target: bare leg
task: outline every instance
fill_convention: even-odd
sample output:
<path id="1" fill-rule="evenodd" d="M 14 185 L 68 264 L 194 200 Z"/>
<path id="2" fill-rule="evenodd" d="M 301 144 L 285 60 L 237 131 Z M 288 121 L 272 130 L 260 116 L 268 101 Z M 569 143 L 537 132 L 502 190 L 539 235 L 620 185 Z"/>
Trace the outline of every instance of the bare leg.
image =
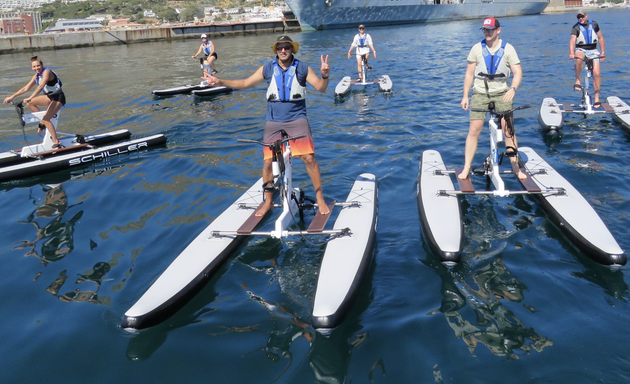
<path id="1" fill-rule="evenodd" d="M 581 85 L 581 81 L 580 78 L 583 64 L 584 60 L 584 54 L 581 52 L 576 52 L 575 58 L 579 58 L 581 59 L 576 59 L 575 62 L 575 73 L 576 77 L 575 84 Z"/>
<path id="2" fill-rule="evenodd" d="M 208 59 L 208 63 L 212 69 L 211 74 L 213 75 L 217 72 L 213 64 L 216 59 L 214 56 L 209 56 Z"/>
<path id="3" fill-rule="evenodd" d="M 265 215 L 273 206 L 273 192 L 265 192 L 265 198 L 264 205 L 254 213 L 257 217 L 261 217 Z M 264 161 L 262 174 L 263 180 L 263 184 L 269 181 L 273 182 L 272 163 L 272 159 L 265 159 Z"/>
<path id="4" fill-rule="evenodd" d="M 316 194 L 316 199 L 318 206 L 319 212 L 324 215 L 330 214 L 330 210 L 325 202 L 322 190 L 321 181 L 321 175 L 319 166 L 314 154 L 309 154 L 300 156 L 303 161 L 305 162 L 307 170 L 313 184 Z"/>
<path id="5" fill-rule="evenodd" d="M 505 139 L 505 143 L 506 147 L 512 147 L 518 149 L 518 145 L 517 140 L 515 133 L 512 136 L 508 135 L 506 123 L 503 118 L 501 121 L 503 132 Z M 522 172 L 518 163 L 518 157 L 515 153 L 515 156 L 509 157 L 512 167 L 513 173 L 521 180 L 526 179 L 527 175 L 523 172 Z"/>
<path id="6" fill-rule="evenodd" d="M 458 176 L 459 179 L 467 179 L 469 175 L 474 157 L 477 149 L 478 139 L 483 127 L 484 119 L 478 120 L 470 120 L 470 126 L 468 135 L 466 140 L 465 153 L 465 162 L 464 167 L 462 171 Z"/>
<path id="7" fill-rule="evenodd" d="M 62 105 L 59 101 L 52 101 L 49 105 L 47 110 L 41 121 L 46 127 L 48 131 L 51 136 L 53 143 L 60 143 L 57 137 L 55 128 L 51 121 L 50 121 L 58 112 L 61 109 Z"/>
<path id="8" fill-rule="evenodd" d="M 357 60 L 357 64 L 358 74 L 359 79 L 362 79 L 362 75 L 361 62 L 361 56 L 356 55 Z"/>
<path id="9" fill-rule="evenodd" d="M 30 103 L 25 103 L 25 104 L 31 111 L 32 112 L 36 112 L 40 111 L 40 107 L 48 107 L 51 102 L 49 98 L 48 100 L 48 97 L 44 95 L 40 95 L 31 99 Z"/>
<path id="10" fill-rule="evenodd" d="M 594 60 L 593 63 L 593 75 L 594 97 L 594 103 L 599 102 L 600 100 L 601 75 L 599 60 Z"/>

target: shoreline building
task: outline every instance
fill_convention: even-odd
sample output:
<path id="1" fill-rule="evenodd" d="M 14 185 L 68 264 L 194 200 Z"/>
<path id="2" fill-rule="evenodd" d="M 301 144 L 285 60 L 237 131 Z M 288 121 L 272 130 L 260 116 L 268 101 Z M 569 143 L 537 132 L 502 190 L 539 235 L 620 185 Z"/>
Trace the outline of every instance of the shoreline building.
<path id="1" fill-rule="evenodd" d="M 104 28 L 100 21 L 93 19 L 58 19 L 54 26 L 49 27 L 45 29 L 45 33 L 63 32 L 74 31 L 84 31 L 99 30 Z"/>
<path id="2" fill-rule="evenodd" d="M 27 11 L 23 11 L 21 12 L 0 12 L 0 35 L 31 34 L 39 32 L 42 28 L 41 12 Z"/>

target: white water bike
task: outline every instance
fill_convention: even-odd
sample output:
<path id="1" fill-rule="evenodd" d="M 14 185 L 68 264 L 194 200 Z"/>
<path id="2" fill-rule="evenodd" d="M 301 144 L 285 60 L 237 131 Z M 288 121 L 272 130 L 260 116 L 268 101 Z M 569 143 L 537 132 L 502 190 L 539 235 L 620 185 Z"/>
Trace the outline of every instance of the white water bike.
<path id="1" fill-rule="evenodd" d="M 439 152 L 431 149 L 423 152 L 420 162 L 418 186 L 418 203 L 424 236 L 430 248 L 445 264 L 452 265 L 460 261 L 464 247 L 465 237 L 459 196 L 476 194 L 503 197 L 515 195 L 530 195 L 546 212 L 548 217 L 573 244 L 586 255 L 602 264 L 620 266 L 627 262 L 626 256 L 604 223 L 586 199 L 565 179 L 546 162 L 531 148 L 523 147 L 512 151 L 519 156 L 519 170 L 528 176 L 524 179 L 517 179 L 524 190 L 507 190 L 502 176 L 515 173 L 511 170 L 501 172 L 500 167 L 506 152 L 501 152 L 501 146 L 504 142 L 500 121 L 505 118 L 508 131 L 513 131 L 513 111 L 530 107 L 525 106 L 502 112 L 494 111 L 494 103 L 490 103 L 487 110 L 472 110 L 480 112 L 489 112 L 491 116 L 488 123 L 490 138 L 490 153 L 481 166 L 473 168 L 471 176 L 463 180 L 456 177 L 462 170 L 448 170 L 445 165 Z M 477 175 L 486 177 L 495 189 L 476 191 L 472 178 Z M 454 174 L 460 188 L 456 190 L 451 178 Z M 491 186 L 488 182 L 486 189 Z"/>
<path id="2" fill-rule="evenodd" d="M 600 114 L 615 113 L 615 109 L 606 102 L 600 103 L 603 110 L 598 110 L 592 100 L 590 89 L 593 76 L 593 61 L 603 57 L 598 56 L 593 58 L 585 57 L 586 58 L 575 57 L 575 60 L 584 61 L 584 78 L 581 85 L 577 84 L 574 85 L 575 90 L 580 90 L 582 95 L 580 104 L 564 103 L 558 103 L 555 99 L 550 97 L 544 98 L 539 111 L 538 119 L 541 126 L 545 132 L 557 133 L 562 128 L 564 121 L 564 115 L 568 113 L 574 113 L 586 117 L 590 115 Z"/>
<path id="3" fill-rule="evenodd" d="M 380 91 L 385 92 L 391 92 L 393 87 L 392 81 L 388 75 L 382 75 L 379 79 L 374 75 L 372 79 L 368 80 L 367 76 L 368 70 L 367 59 L 367 55 L 363 55 L 361 58 L 361 71 L 359 79 L 354 80 L 349 76 L 345 76 L 337 85 L 335 89 L 335 97 L 342 97 L 348 94 L 353 86 L 363 89 L 369 85 L 378 84 Z M 371 66 L 370 69 L 371 74 Z"/>
<path id="4" fill-rule="evenodd" d="M 273 143 L 265 143 L 255 140 L 239 139 L 238 142 L 253 143 L 269 147 L 273 153 L 273 182 L 264 184 L 262 178 L 217 218 L 191 243 L 183 251 L 123 317 L 122 327 L 130 330 L 150 327 L 163 321 L 172 315 L 190 300 L 216 273 L 223 263 L 236 249 L 239 244 L 251 236 L 268 236 L 279 239 L 294 236 L 329 235 L 319 272 L 311 322 L 318 331 L 325 333 L 340 324 L 350 309 L 369 266 L 376 233 L 377 211 L 377 181 L 375 175 L 364 173 L 356 179 L 345 202 L 328 204 L 331 211 L 327 216 L 317 212 L 306 230 L 290 230 L 290 225 L 298 223 L 295 217 L 298 213 L 303 221 L 303 210 L 312 209 L 317 206 L 312 200 L 305 198 L 302 190 L 293 187 L 291 147 L 289 141 L 303 136 L 281 138 Z M 273 206 L 282 209 L 270 231 L 256 231 L 257 227 L 264 222 L 264 216 L 257 216 L 256 212 L 264 205 L 265 192 L 273 192 L 274 198 L 280 196 L 280 203 Z M 326 230 L 324 228 L 334 206 L 341 207 L 333 228 Z"/>

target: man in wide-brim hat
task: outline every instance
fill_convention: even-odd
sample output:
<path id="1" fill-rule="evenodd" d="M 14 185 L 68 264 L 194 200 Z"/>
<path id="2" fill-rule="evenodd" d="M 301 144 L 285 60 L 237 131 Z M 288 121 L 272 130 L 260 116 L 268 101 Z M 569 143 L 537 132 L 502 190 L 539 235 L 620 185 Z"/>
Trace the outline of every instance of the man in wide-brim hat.
<path id="1" fill-rule="evenodd" d="M 250 88 L 267 80 L 269 84 L 266 95 L 267 109 L 263 139 L 264 143 L 271 143 L 281 138 L 284 131 L 290 137 L 304 134 L 306 137 L 290 141 L 293 156 L 301 158 L 305 163 L 316 193 L 316 199 L 320 214 L 329 214 L 330 211 L 324 199 L 321 183 L 320 169 L 314 154 L 314 148 L 310 126 L 307 119 L 306 106 L 306 84 L 308 83 L 320 92 L 326 92 L 330 70 L 328 63 L 328 56 L 321 55 L 321 78 L 305 63 L 298 60 L 293 55 L 299 51 L 299 43 L 295 42 L 287 35 L 281 35 L 271 47 L 276 56 L 272 61 L 260 67 L 256 72 L 246 79 L 232 80 L 224 80 L 208 74 L 204 77 L 210 85 L 223 86 L 234 89 L 245 89 Z M 268 147 L 264 147 L 263 184 L 265 191 L 265 204 L 256 212 L 256 216 L 263 216 L 272 208 L 274 191 L 273 186 L 272 159 L 272 152 Z"/>

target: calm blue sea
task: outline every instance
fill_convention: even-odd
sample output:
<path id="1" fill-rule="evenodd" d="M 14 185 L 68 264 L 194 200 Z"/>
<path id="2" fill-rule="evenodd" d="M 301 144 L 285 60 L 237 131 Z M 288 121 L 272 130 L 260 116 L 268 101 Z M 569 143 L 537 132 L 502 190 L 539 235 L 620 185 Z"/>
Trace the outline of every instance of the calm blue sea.
<path id="1" fill-rule="evenodd" d="M 87 133 L 129 128 L 135 136 L 163 133 L 169 137 L 166 147 L 117 158 L 75 171 L 0 186 L 0 341 L 2 383 L 556 383 L 626 383 L 630 381 L 628 268 L 613 269 L 596 264 L 572 247 L 530 198 L 470 197 L 465 202 L 465 260 L 451 271 L 439 263 L 422 238 L 416 198 L 418 163 L 422 150 L 438 149 L 449 167 L 461 167 L 469 119 L 460 106 L 467 52 L 482 37 L 479 20 L 376 28 L 369 28 L 379 56 L 372 61 L 374 75 L 389 74 L 395 91 L 389 98 L 371 89 L 335 102 L 333 88 L 344 75 L 356 76 L 356 63 L 346 57 L 355 29 L 292 34 L 301 45 L 298 57 L 318 70 L 321 55 L 329 55 L 333 74 L 327 93 L 308 92 L 308 110 L 327 198 L 344 199 L 358 174 L 372 172 L 380 179 L 378 233 L 371 267 L 348 319 L 326 339 L 309 326 L 316 275 L 324 249 L 298 239 L 276 240 L 253 238 L 237 251 L 195 299 L 165 323 L 132 336 L 118 326 L 123 315 L 196 235 L 260 177 L 261 149 L 235 142 L 239 138 L 260 139 L 264 122 L 265 86 L 200 100 L 188 95 L 154 100 L 151 90 L 199 82 L 199 62 L 190 58 L 199 46 L 196 40 L 37 52 L 62 77 L 69 103 L 61 113 L 60 132 Z M 545 139 L 537 123 L 537 108 L 545 96 L 576 103 L 580 96 L 572 91 L 573 63 L 568 58 L 569 32 L 576 20 L 573 13 L 501 19 L 503 37 L 517 48 L 525 76 L 515 102 L 534 106 L 516 115 L 519 144 L 533 148 L 579 189 L 599 213 L 623 249 L 630 250 L 629 136 L 609 116 L 567 119 L 562 138 Z M 629 10 L 593 11 L 589 17 L 599 22 L 605 37 L 607 61 L 603 64 L 603 97 L 614 95 L 630 102 Z M 244 78 L 271 58 L 275 34 L 214 38 L 219 56 L 216 66 L 223 78 Z M 3 99 L 30 79 L 29 53 L 0 56 L 0 94 Z M 24 135 L 12 108 L 0 107 L 0 150 L 7 151 L 39 140 L 31 125 Z M 312 195 L 312 187 L 301 162 L 295 162 L 295 181 Z M 483 135 L 475 163 L 482 163 L 489 140 Z"/>

